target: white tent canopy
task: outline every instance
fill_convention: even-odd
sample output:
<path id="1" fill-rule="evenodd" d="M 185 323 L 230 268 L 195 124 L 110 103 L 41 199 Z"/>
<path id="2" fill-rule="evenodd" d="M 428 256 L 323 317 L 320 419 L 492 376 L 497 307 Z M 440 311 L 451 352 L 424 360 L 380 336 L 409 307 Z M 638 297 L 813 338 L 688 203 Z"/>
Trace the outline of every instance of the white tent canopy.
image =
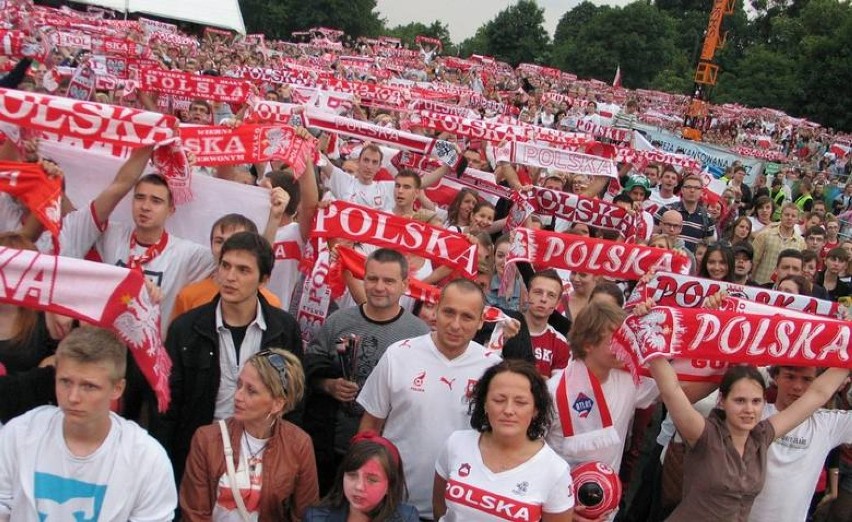
<path id="1" fill-rule="evenodd" d="M 132 12 L 148 14 L 164 18 L 191 22 L 209 26 L 230 29 L 242 34 L 246 33 L 245 27 L 239 5 L 238 0 L 72 0 L 78 3 L 90 4 L 108 8 L 123 13 Z"/>

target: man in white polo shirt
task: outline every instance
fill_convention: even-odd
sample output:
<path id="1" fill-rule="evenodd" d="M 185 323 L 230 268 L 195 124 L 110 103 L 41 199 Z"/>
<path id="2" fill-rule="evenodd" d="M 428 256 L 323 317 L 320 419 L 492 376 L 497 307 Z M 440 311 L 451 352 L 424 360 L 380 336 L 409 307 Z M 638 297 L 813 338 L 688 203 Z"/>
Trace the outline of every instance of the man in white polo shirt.
<path id="1" fill-rule="evenodd" d="M 483 346 L 471 340 L 482 325 L 485 298 L 479 286 L 469 280 L 457 279 L 443 288 L 437 309 L 437 327 L 434 333 L 401 341 L 389 346 L 364 385 L 356 401 L 366 410 L 358 431 L 372 430 L 381 433 L 399 447 L 409 488 L 409 501 L 415 505 L 423 519 L 432 519 L 432 488 L 436 460 L 450 434 L 457 430 L 469 428 L 468 395 L 486 369 L 500 360 L 496 352 L 487 352 Z"/>

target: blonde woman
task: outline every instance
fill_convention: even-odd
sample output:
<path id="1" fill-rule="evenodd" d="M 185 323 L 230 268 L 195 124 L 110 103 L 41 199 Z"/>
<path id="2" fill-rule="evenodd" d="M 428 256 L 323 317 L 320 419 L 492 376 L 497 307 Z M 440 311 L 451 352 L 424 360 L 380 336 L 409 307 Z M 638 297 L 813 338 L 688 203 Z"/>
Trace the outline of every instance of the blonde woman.
<path id="1" fill-rule="evenodd" d="M 297 357 L 286 350 L 272 349 L 257 353 L 248 360 L 239 375 L 234 401 L 234 417 L 198 429 L 193 438 L 180 491 L 180 504 L 184 521 L 214 521 L 301 520 L 305 510 L 319 499 L 316 467 L 311 439 L 304 431 L 282 418 L 300 402 L 304 392 L 305 382 L 302 366 Z"/>

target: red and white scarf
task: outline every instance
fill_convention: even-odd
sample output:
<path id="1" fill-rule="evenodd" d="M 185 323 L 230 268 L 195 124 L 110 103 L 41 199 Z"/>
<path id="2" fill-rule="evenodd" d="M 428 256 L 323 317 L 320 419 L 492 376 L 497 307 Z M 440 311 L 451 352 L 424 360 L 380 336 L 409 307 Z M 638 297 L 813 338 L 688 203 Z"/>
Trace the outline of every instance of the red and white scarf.
<path id="1" fill-rule="evenodd" d="M 590 198 L 575 194 L 538 187 L 533 187 L 534 195 L 533 194 L 534 204 L 538 213 L 543 214 L 557 216 L 572 222 L 584 223 L 590 226 L 618 231 L 623 237 L 628 238 L 635 235 L 635 216 L 626 210 L 612 203 L 596 198 Z"/>
<path id="2" fill-rule="evenodd" d="M 839 304 L 809 296 L 792 294 L 760 287 L 742 285 L 721 281 L 716 281 L 687 275 L 664 272 L 657 272 L 647 284 L 639 283 L 625 305 L 629 307 L 650 298 L 659 306 L 669 306 L 685 308 L 700 308 L 706 298 L 723 290 L 733 297 L 737 297 L 756 302 L 831 318 L 838 318 Z"/>
<path id="3" fill-rule="evenodd" d="M 589 137 L 580 133 L 568 133 L 545 128 L 521 124 L 510 124 L 477 119 L 451 114 L 445 109 L 444 113 L 423 111 L 410 115 L 407 121 L 409 125 L 424 127 L 442 132 L 449 132 L 458 136 L 498 143 L 505 141 L 531 141 L 540 140 L 555 145 L 581 145 L 591 141 Z"/>
<path id="4" fill-rule="evenodd" d="M 630 142 L 632 135 L 632 131 L 628 129 L 611 127 L 595 124 L 591 121 L 580 120 L 577 124 L 577 130 L 593 135 L 596 138 L 603 138 L 618 142 Z"/>
<path id="5" fill-rule="evenodd" d="M 552 232 L 519 228 L 514 231 L 507 262 L 527 261 L 536 266 L 543 266 L 566 269 L 579 272 L 610 277 L 619 280 L 637 280 L 650 270 L 660 270 L 688 272 L 690 263 L 689 258 L 681 253 L 657 248 Z"/>
<path id="6" fill-rule="evenodd" d="M 815 366 L 852 368 L 852 323 L 748 302 L 735 298 L 727 298 L 724 310 L 656 306 L 645 316 L 629 316 L 613 336 L 612 350 L 637 379 L 640 367 L 652 358 L 659 356 L 758 365 Z"/>
<path id="7" fill-rule="evenodd" d="M 573 454 L 586 451 L 591 451 L 613 446 L 622 442 L 613 424 L 612 418 L 599 380 L 587 367 L 582 360 L 572 359 L 559 379 L 555 397 L 556 412 L 563 432 L 562 451 Z"/>
<path id="8" fill-rule="evenodd" d="M 327 207 L 318 211 L 312 233 L 313 237 L 346 239 L 415 254 L 460 271 L 472 278 L 476 276 L 478 265 L 478 249 L 466 236 L 430 225 L 358 205 L 338 200 L 333 202 Z"/>
<path id="9" fill-rule="evenodd" d="M 175 137 L 176 118 L 162 114 L 98 103 L 73 100 L 67 98 L 0 88 L 0 121 L 7 122 L 18 126 L 76 138 L 86 141 L 125 145 L 133 147 L 156 144 Z"/>
<path id="10" fill-rule="evenodd" d="M 76 259 L 43 254 L 33 251 L 0 247 L 0 302 L 66 315 L 113 331 L 127 344 L 133 357 L 156 394 L 160 411 L 166 411 L 169 401 L 169 377 L 172 362 L 162 344 L 160 329 L 160 307 L 151 302 L 145 286 L 145 279 L 140 271 Z"/>
<path id="11" fill-rule="evenodd" d="M 531 142 L 510 142 L 498 148 L 496 157 L 497 161 L 505 161 L 543 168 L 565 171 L 590 176 L 602 176 L 617 178 L 618 174 L 615 164 L 612 160 L 605 158 L 577 152 L 572 152 L 567 150 L 541 146 Z"/>
<path id="12" fill-rule="evenodd" d="M 195 155 L 195 164 L 205 166 L 243 164 L 263 162 L 271 160 L 280 160 L 293 169 L 298 178 L 305 170 L 305 153 L 314 154 L 315 142 L 299 138 L 292 127 L 282 126 L 244 124 L 234 128 L 218 126 L 183 126 L 180 130 L 181 139 L 185 149 Z"/>
<path id="13" fill-rule="evenodd" d="M 425 155 L 433 155 L 446 165 L 454 167 L 458 164 L 460 157 L 458 151 L 454 145 L 447 141 L 434 139 L 345 117 L 329 114 L 313 108 L 306 108 L 301 116 L 305 127 L 317 128 L 324 131 L 353 137 L 374 143 L 381 144 Z"/>
<path id="14" fill-rule="evenodd" d="M 8 162 L 0 162 L 0 192 L 5 192 L 17 199 L 34 215 L 45 229 L 57 240 L 60 231 L 61 219 L 62 182 L 60 178 L 48 176 L 40 165 L 30 163 Z"/>
<path id="15" fill-rule="evenodd" d="M 192 198 L 189 191 L 190 181 L 188 163 L 181 147 L 175 140 L 177 136 L 175 131 L 177 120 L 173 117 L 157 113 L 116 106 L 47 95 L 4 89 L 0 89 L 0 121 L 53 135 L 81 140 L 86 147 L 97 143 L 133 147 L 157 144 L 152 160 L 167 180 L 176 202 L 181 203 Z"/>
<path id="16" fill-rule="evenodd" d="M 140 89 L 144 91 L 161 93 L 193 99 L 199 98 L 221 102 L 236 103 L 242 103 L 249 97 L 251 85 L 248 81 L 230 78 L 209 76 L 151 68 L 146 68 L 141 71 L 140 84 Z"/>
<path id="17" fill-rule="evenodd" d="M 316 335 L 327 317 L 332 300 L 332 293 L 328 278 L 330 267 L 329 252 L 323 243 L 321 248 L 311 271 L 304 281 L 296 318 L 300 326 L 303 345 L 306 347 Z"/>

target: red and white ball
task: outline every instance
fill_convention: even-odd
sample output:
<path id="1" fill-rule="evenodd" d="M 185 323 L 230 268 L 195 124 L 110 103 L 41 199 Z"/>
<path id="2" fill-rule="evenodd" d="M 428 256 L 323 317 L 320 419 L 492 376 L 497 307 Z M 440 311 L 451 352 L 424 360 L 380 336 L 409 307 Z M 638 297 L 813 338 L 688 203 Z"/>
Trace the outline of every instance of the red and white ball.
<path id="1" fill-rule="evenodd" d="M 575 467 L 571 470 L 575 500 L 575 513 L 585 518 L 594 519 L 607 515 L 618 507 L 622 493 L 622 485 L 617 473 L 611 467 L 599 462 L 587 462 Z"/>

